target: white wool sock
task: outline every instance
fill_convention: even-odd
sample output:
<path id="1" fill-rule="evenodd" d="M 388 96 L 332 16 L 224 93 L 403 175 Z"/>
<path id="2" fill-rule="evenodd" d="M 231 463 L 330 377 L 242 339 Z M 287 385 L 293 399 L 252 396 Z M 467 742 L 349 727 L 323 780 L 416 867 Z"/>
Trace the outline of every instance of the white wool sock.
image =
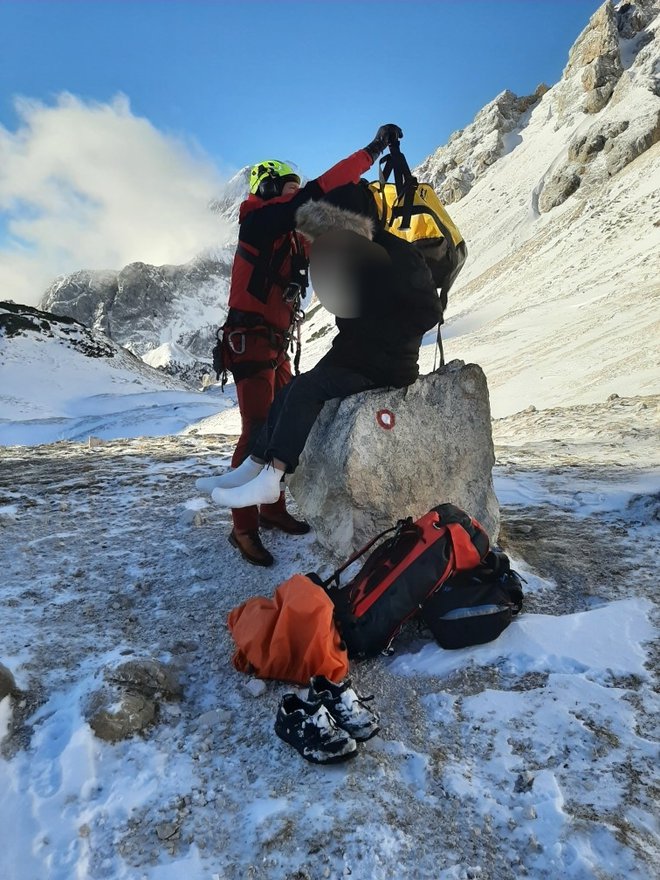
<path id="1" fill-rule="evenodd" d="M 215 477 L 201 478 L 196 481 L 196 486 L 198 489 L 212 493 L 215 488 L 231 488 L 242 485 L 252 480 L 260 473 L 265 464 L 254 461 L 249 455 L 237 468 L 231 469 L 223 474 Z"/>
<path id="2" fill-rule="evenodd" d="M 221 487 L 213 490 L 212 499 L 217 505 L 233 508 L 241 508 L 255 505 L 275 503 L 279 497 L 281 489 L 280 482 L 285 472 L 269 464 L 251 481 L 231 488 Z"/>

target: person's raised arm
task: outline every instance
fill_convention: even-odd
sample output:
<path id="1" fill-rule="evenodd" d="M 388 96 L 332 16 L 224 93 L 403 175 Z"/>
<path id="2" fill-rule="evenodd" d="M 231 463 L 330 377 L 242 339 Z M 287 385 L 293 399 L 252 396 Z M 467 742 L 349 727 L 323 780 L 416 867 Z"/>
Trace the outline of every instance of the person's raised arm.
<path id="1" fill-rule="evenodd" d="M 283 234 L 295 228 L 295 211 L 307 201 L 321 199 L 324 194 L 335 188 L 351 183 L 357 183 L 362 175 L 370 168 L 377 157 L 393 142 L 404 136 L 399 126 L 388 124 L 379 127 L 375 137 L 366 147 L 357 151 L 339 162 L 319 177 L 309 182 L 292 196 L 285 196 L 269 200 L 257 211 L 250 214 L 244 222 L 255 230 L 265 230 L 274 235 Z"/>

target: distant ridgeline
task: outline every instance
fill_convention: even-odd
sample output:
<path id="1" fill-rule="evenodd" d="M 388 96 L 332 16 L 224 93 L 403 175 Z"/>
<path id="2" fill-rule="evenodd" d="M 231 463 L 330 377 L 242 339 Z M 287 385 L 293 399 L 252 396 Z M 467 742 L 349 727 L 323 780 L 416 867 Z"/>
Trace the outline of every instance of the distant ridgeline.
<path id="1" fill-rule="evenodd" d="M 52 339 L 56 339 L 79 351 L 87 357 L 106 358 L 114 358 L 117 349 L 107 340 L 100 338 L 81 323 L 67 316 L 60 316 L 31 307 L 5 301 L 0 303 L 0 336 L 10 338 L 22 335 L 34 334 Z"/>

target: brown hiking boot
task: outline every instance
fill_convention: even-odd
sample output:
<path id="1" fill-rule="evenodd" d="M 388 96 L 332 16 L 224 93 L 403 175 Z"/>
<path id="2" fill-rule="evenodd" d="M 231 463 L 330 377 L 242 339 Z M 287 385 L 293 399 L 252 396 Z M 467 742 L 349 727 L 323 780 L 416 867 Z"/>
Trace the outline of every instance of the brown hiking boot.
<path id="1" fill-rule="evenodd" d="M 278 529 L 288 534 L 297 535 L 307 534 L 311 528 L 307 522 L 301 520 L 297 520 L 286 510 L 270 512 L 268 514 L 260 513 L 259 520 L 260 526 L 269 529 Z"/>
<path id="2" fill-rule="evenodd" d="M 274 559 L 270 552 L 266 550 L 261 541 L 258 531 L 242 533 L 238 533 L 233 529 L 228 538 L 230 544 L 239 550 L 244 559 L 252 564 L 265 567 L 273 565 Z"/>

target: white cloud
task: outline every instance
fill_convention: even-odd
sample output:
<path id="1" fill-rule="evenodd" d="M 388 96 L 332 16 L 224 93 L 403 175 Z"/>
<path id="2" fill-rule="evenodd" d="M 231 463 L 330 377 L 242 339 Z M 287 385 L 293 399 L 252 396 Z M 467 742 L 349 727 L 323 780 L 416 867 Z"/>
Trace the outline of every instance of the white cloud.
<path id="1" fill-rule="evenodd" d="M 208 210 L 208 202 L 222 186 L 216 168 L 190 145 L 157 130 L 147 119 L 133 116 L 127 97 L 119 95 L 109 104 L 86 102 L 69 94 L 61 94 L 53 106 L 21 98 L 15 103 L 20 123 L 15 133 L 0 126 L 0 219 L 8 234 L 0 240 L 0 297 L 35 305 L 50 282 L 58 275 L 80 269 L 119 269 L 133 260 L 159 264 L 184 262 L 226 238 L 229 229 Z"/>

